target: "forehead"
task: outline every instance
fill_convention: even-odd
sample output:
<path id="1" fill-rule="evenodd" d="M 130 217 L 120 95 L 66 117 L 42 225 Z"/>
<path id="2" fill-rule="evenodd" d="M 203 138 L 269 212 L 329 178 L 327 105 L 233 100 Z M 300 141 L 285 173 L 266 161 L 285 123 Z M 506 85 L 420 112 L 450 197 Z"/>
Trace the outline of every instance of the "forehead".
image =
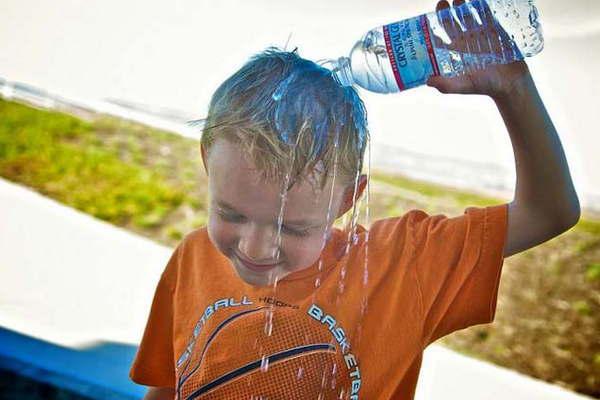
<path id="1" fill-rule="evenodd" d="M 270 218 L 269 214 L 278 215 L 281 205 L 281 194 L 283 190 L 284 182 L 270 181 L 265 181 L 263 176 L 240 146 L 227 140 L 220 139 L 215 141 L 211 147 L 207 163 L 211 196 L 211 200 L 221 201 L 233 206 L 238 210 L 248 212 L 253 211 L 265 218 Z M 299 181 L 288 191 L 285 200 L 285 217 L 297 219 L 303 217 L 312 217 L 319 218 L 327 214 L 333 189 L 332 205 L 335 205 L 343 190 L 338 181 L 334 183 L 332 177 L 328 177 L 322 189 L 315 181 L 316 177 L 314 176 Z"/>

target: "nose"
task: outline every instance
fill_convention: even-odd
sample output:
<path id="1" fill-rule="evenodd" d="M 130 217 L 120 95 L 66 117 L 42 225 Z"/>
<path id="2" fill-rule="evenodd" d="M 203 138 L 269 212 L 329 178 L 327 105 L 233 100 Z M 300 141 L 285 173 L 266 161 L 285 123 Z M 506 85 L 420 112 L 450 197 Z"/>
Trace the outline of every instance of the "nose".
<path id="1" fill-rule="evenodd" d="M 278 247 L 276 233 L 271 227 L 262 227 L 257 224 L 248 224 L 241 230 L 238 247 L 240 252 L 251 261 L 257 263 L 267 263 L 275 261 L 278 261 Z"/>

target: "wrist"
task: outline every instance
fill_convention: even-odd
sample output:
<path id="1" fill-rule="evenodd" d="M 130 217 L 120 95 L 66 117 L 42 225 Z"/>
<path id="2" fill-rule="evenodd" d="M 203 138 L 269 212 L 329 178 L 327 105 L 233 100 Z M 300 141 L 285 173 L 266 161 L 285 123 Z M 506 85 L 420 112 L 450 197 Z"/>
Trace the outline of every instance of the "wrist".
<path id="1" fill-rule="evenodd" d="M 490 96 L 497 104 L 513 101 L 527 94 L 532 90 L 535 90 L 535 85 L 527 64 L 523 61 L 511 64 L 505 66 L 505 74 L 504 79 L 506 83 L 493 92 Z"/>

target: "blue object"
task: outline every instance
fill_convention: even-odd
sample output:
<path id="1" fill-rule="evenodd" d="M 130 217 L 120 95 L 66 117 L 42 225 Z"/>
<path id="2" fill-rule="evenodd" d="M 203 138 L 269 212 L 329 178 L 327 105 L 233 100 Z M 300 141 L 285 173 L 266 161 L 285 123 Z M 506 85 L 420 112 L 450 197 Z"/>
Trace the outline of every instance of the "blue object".
<path id="1" fill-rule="evenodd" d="M 146 387 L 132 382 L 128 376 L 130 366 L 137 350 L 135 346 L 120 343 L 102 342 L 90 347 L 79 349 L 60 346 L 0 327 L 0 368 L 13 371 L 18 374 L 68 390 L 94 399 L 123 400 L 141 399 L 146 391 Z"/>

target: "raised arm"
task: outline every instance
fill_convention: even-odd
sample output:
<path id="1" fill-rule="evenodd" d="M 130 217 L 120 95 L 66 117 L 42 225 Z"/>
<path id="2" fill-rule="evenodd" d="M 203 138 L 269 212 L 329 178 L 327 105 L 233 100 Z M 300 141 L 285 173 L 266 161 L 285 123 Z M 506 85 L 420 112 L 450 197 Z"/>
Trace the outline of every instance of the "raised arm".
<path id="1" fill-rule="evenodd" d="M 514 198 L 509 205 L 508 216 L 508 229 L 504 257 L 507 257 L 542 243 L 560 234 L 576 224 L 580 216 L 580 205 L 571 178 L 567 162 L 559 137 L 535 85 L 527 65 L 523 60 L 509 64 L 491 66 L 483 70 L 473 71 L 463 76 L 452 78 L 432 77 L 427 84 L 444 93 L 469 94 L 479 94 L 489 96 L 495 101 L 509 133 L 515 157 L 516 173 L 517 178 Z M 438 11 L 449 6 L 446 1 L 440 1 L 437 6 Z M 464 39 L 458 36 L 455 41 L 459 47 Z M 454 1 L 455 6 L 465 1 Z"/>
<path id="2" fill-rule="evenodd" d="M 508 237 L 504 251 L 505 258 L 509 256 L 535 246 L 557 236 L 576 224 L 580 216 L 580 205 L 571 178 L 566 158 L 559 137 L 525 64 L 523 63 L 524 72 L 508 94 L 494 98 L 509 133 L 515 157 L 516 171 L 517 178 L 514 199 L 509 205 Z"/>

